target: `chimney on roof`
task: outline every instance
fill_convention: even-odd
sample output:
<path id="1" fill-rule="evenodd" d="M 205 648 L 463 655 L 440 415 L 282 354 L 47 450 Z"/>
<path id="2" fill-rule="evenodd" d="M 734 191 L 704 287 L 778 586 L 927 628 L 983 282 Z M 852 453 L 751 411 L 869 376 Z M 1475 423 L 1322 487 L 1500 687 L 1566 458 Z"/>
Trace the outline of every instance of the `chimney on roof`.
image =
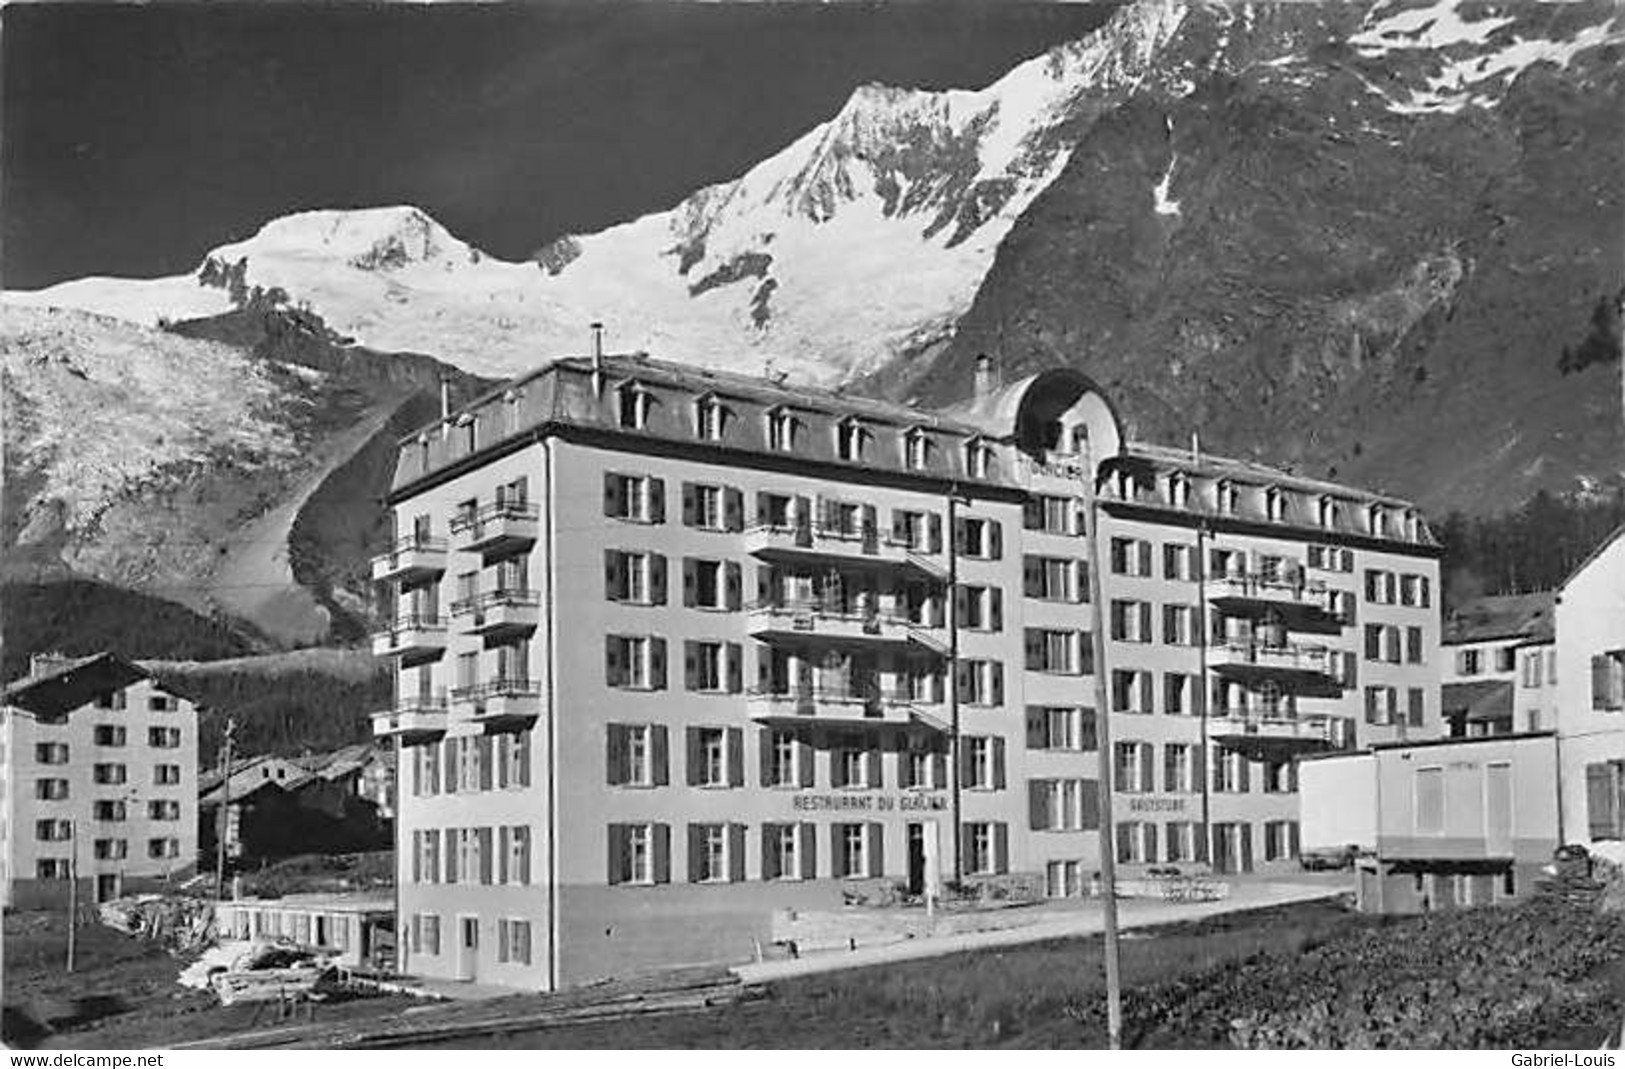
<path id="1" fill-rule="evenodd" d="M 601 395 L 604 382 L 603 351 L 604 324 L 596 321 L 589 324 L 592 337 L 592 366 L 593 382 L 595 394 Z"/>
<path id="2" fill-rule="evenodd" d="M 975 358 L 974 381 L 974 396 L 979 399 L 991 395 L 995 388 L 996 373 L 993 358 L 985 353 L 981 353 Z"/>
<path id="3" fill-rule="evenodd" d="M 449 431 L 451 406 L 450 391 L 450 375 L 443 372 L 440 377 L 440 402 L 443 433 Z"/>

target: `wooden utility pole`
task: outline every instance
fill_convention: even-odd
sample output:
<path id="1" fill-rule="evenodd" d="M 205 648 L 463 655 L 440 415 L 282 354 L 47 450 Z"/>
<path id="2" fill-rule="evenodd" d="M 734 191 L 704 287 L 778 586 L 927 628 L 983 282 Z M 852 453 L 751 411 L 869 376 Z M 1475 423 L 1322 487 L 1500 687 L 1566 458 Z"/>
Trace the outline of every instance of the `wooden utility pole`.
<path id="1" fill-rule="evenodd" d="M 221 757 L 222 779 L 221 789 L 222 793 L 217 824 L 217 865 L 216 898 L 219 902 L 225 898 L 225 878 L 228 844 L 231 766 L 235 721 L 233 717 L 228 717 L 223 736 Z"/>
<path id="2" fill-rule="evenodd" d="M 70 884 L 69 889 L 69 910 L 66 959 L 66 971 L 72 973 L 75 968 L 76 946 L 76 932 L 79 908 L 78 899 L 77 836 L 77 820 L 69 819 L 69 838 L 70 846 L 69 869 Z"/>
<path id="3" fill-rule="evenodd" d="M 1121 1050 L 1121 988 L 1115 868 L 1115 826 L 1113 818 L 1113 755 L 1111 747 L 1106 625 L 1107 615 L 1102 600 L 1100 515 L 1095 483 L 1095 467 L 1090 456 L 1085 464 L 1082 478 L 1088 521 L 1088 583 L 1091 609 L 1096 741 L 1098 759 L 1099 841 L 1103 904 L 1104 938 L 1104 962 L 1107 997 L 1109 1049 Z"/>

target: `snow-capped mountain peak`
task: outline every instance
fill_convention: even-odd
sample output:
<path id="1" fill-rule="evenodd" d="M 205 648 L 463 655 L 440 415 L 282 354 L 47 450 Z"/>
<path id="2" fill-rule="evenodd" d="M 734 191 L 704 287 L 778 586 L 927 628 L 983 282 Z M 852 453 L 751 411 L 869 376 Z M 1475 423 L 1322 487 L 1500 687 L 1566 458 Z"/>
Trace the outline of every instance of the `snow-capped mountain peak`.
<path id="1" fill-rule="evenodd" d="M 319 210 L 296 213 L 267 222 L 251 239 L 219 247 L 209 255 L 228 264 L 245 257 L 292 256 L 342 260 L 362 269 L 386 269 L 450 259 L 470 260 L 473 250 L 418 207 L 402 205 L 344 210 Z"/>

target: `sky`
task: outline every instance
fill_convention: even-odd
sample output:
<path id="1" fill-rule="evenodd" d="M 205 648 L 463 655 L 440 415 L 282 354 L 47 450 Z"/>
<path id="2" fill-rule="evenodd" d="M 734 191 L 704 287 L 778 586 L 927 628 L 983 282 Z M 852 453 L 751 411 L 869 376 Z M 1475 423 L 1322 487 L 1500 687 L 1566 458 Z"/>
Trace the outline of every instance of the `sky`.
<path id="1" fill-rule="evenodd" d="M 1106 4 L 1040 4 L 1014 0 L 732 4 L 569 2 L 460 6 L 281 3 L 9 6 L 0 40 L 0 269 L 6 289 L 30 289 L 89 274 L 147 277 L 191 271 L 211 247 L 250 236 L 266 220 L 303 209 L 416 204 L 465 240 L 504 259 L 521 259 L 560 235 L 587 232 L 671 206 L 701 186 L 734 177 L 836 113 L 854 87 L 870 82 L 926 88 L 980 88 L 1022 60 L 1087 33 L 1110 14 Z"/>

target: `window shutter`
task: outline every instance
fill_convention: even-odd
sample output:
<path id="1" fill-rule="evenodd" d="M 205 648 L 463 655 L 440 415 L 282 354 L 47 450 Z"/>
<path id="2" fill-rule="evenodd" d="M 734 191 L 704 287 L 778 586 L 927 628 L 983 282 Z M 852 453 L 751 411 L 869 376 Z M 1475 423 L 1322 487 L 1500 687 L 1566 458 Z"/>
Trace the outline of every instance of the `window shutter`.
<path id="1" fill-rule="evenodd" d="M 1239 766 L 1239 789 L 1240 793 L 1248 793 L 1250 789 L 1251 774 L 1250 770 L 1253 762 L 1244 758 L 1240 758 L 1237 762 Z"/>
<path id="2" fill-rule="evenodd" d="M 607 635 L 605 641 L 606 684 L 612 687 L 624 686 L 626 682 L 625 669 L 621 659 L 621 643 L 619 637 L 614 635 Z"/>
<path id="3" fill-rule="evenodd" d="M 756 510 L 755 524 L 759 527 L 764 527 L 768 525 L 770 512 L 769 505 L 769 497 L 766 493 L 758 491 L 755 496 Z"/>
<path id="4" fill-rule="evenodd" d="M 830 780 L 832 788 L 839 788 L 848 786 L 842 748 L 833 747 L 829 750 Z"/>
<path id="5" fill-rule="evenodd" d="M 969 555 L 968 536 L 968 526 L 965 519 L 957 516 L 954 521 L 952 533 L 953 543 L 951 548 L 954 555 L 961 556 Z"/>
<path id="6" fill-rule="evenodd" d="M 1044 522 L 1044 506 L 1042 500 L 1035 498 L 1029 498 L 1023 502 L 1023 527 L 1027 530 L 1041 530 Z"/>
<path id="7" fill-rule="evenodd" d="M 1024 596 L 1032 598 L 1043 597 L 1043 588 L 1044 570 L 1042 558 L 1029 555 L 1023 557 L 1023 588 Z"/>
<path id="8" fill-rule="evenodd" d="M 1373 725 L 1379 723 L 1378 716 L 1379 687 L 1368 686 L 1365 693 L 1366 697 L 1365 708 L 1366 722 Z"/>
<path id="9" fill-rule="evenodd" d="M 974 663 L 963 661 L 956 661 L 954 665 L 956 694 L 958 702 L 969 703 L 974 695 L 973 680 Z"/>
<path id="10" fill-rule="evenodd" d="M 670 826 L 663 823 L 652 824 L 652 845 L 653 877 L 655 883 L 670 883 Z"/>
<path id="11" fill-rule="evenodd" d="M 730 787 L 743 787 L 744 780 L 743 730 L 739 728 L 727 728 L 726 733 L 726 749 L 728 765 L 727 782 Z"/>
<path id="12" fill-rule="evenodd" d="M 955 619 L 956 626 L 963 628 L 969 615 L 969 605 L 970 591 L 968 587 L 962 584 L 955 584 L 953 591 Z"/>
<path id="13" fill-rule="evenodd" d="M 608 517 L 623 517 L 626 512 L 626 504 L 624 499 L 622 478 L 617 474 L 610 472 L 605 472 L 603 477 L 604 495 L 604 515 Z"/>
<path id="14" fill-rule="evenodd" d="M 1410 688 L 1408 695 L 1408 717 L 1409 725 L 1413 727 L 1422 727 L 1425 720 L 1425 704 L 1424 690 L 1420 688 Z"/>
<path id="15" fill-rule="evenodd" d="M 944 789 L 947 785 L 947 756 L 945 752 L 938 751 L 931 756 L 931 771 L 932 781 L 930 786 L 935 789 Z"/>
<path id="16" fill-rule="evenodd" d="M 970 744 L 971 738 L 960 735 L 958 751 L 958 782 L 963 786 L 969 786 L 975 783 L 973 775 L 973 749 Z"/>
<path id="17" fill-rule="evenodd" d="M 651 637 L 649 641 L 650 655 L 650 681 L 652 689 L 661 690 L 665 689 L 667 684 L 667 641 L 662 637 Z"/>
<path id="18" fill-rule="evenodd" d="M 877 878 L 883 876 L 885 872 L 884 857 L 884 824 L 877 822 L 870 822 L 866 825 L 868 864 L 868 876 Z"/>
<path id="19" fill-rule="evenodd" d="M 1150 793 L 1155 791 L 1155 746 L 1150 743 L 1141 743 L 1139 766 L 1140 781 L 1139 788 L 1141 792 Z"/>
<path id="20" fill-rule="evenodd" d="M 1589 838 L 1595 841 L 1618 838 L 1619 817 L 1617 811 L 1618 800 L 1613 769 L 1606 763 L 1592 763 L 1586 765 L 1587 814 Z"/>
<path id="21" fill-rule="evenodd" d="M 611 886 L 624 882 L 625 877 L 624 860 L 627 854 L 626 843 L 626 826 L 618 824 L 609 824 L 607 830 L 607 881 Z"/>
<path id="22" fill-rule="evenodd" d="M 724 648 L 727 665 L 727 679 L 726 683 L 728 692 L 736 694 L 743 691 L 743 648 L 741 643 L 727 643 Z"/>
<path id="23" fill-rule="evenodd" d="M 910 750 L 904 747 L 900 747 L 896 754 L 897 778 L 898 789 L 904 790 L 923 785 L 914 779 L 909 756 Z"/>
<path id="24" fill-rule="evenodd" d="M 685 481 L 681 483 L 682 517 L 682 522 L 685 526 L 692 527 L 696 525 L 696 487 L 692 482 Z"/>
<path id="25" fill-rule="evenodd" d="M 698 669 L 697 658 L 697 642 L 690 640 L 684 640 L 685 689 L 691 691 L 696 690 Z"/>
<path id="26" fill-rule="evenodd" d="M 804 787 L 813 787 L 815 780 L 814 755 L 813 747 L 804 740 L 799 739 L 796 743 L 797 753 L 797 769 L 799 777 L 799 786 Z"/>
<path id="27" fill-rule="evenodd" d="M 651 730 L 652 742 L 651 749 L 654 785 L 665 786 L 670 782 L 669 773 L 668 728 L 664 725 L 652 725 Z"/>
<path id="28" fill-rule="evenodd" d="M 683 590 L 682 603 L 686 608 L 695 606 L 697 598 L 697 586 L 696 563 L 693 558 L 684 557 L 682 561 Z"/>
<path id="29" fill-rule="evenodd" d="M 725 605 L 730 610 L 739 610 L 742 605 L 742 569 L 740 563 L 729 561 L 724 563 L 725 589 Z"/>
<path id="30" fill-rule="evenodd" d="M 684 729 L 685 745 L 686 784 L 690 786 L 697 786 L 703 783 L 701 775 L 703 759 L 701 739 L 701 729 L 691 726 Z"/>
<path id="31" fill-rule="evenodd" d="M 1296 820 L 1287 821 L 1288 849 L 1288 857 L 1297 858 L 1300 854 L 1300 823 Z"/>
<path id="32" fill-rule="evenodd" d="M 739 823 L 730 823 L 728 827 L 729 843 L 729 879 L 733 882 L 741 882 L 745 879 L 746 825 Z"/>
<path id="33" fill-rule="evenodd" d="M 687 881 L 691 883 L 698 883 L 702 881 L 701 864 L 705 840 L 705 825 L 690 823 L 686 825 Z"/>
<path id="34" fill-rule="evenodd" d="M 1608 709 L 1609 705 L 1611 676 L 1609 658 L 1606 654 L 1598 654 L 1591 657 L 1591 689 L 1593 710 L 1600 711 Z"/>
<path id="35" fill-rule="evenodd" d="M 476 751 L 479 764 L 479 786 L 481 790 L 488 791 L 492 789 L 493 777 L 493 753 L 492 738 L 488 736 L 480 736 L 477 742 Z"/>
<path id="36" fill-rule="evenodd" d="M 625 560 L 621 552 L 617 550 L 608 549 L 604 550 L 605 573 L 605 596 L 607 600 L 615 601 L 622 600 L 626 589 Z"/>
<path id="37" fill-rule="evenodd" d="M 445 883 L 454 884 L 459 882 L 461 861 L 458 850 L 459 829 L 449 828 L 444 829 Z"/>
<path id="38" fill-rule="evenodd" d="M 1000 874 L 1008 873 L 1009 864 L 1008 823 L 1000 821 L 992 825 L 994 844 L 994 859 L 995 871 Z"/>
<path id="39" fill-rule="evenodd" d="M 866 750 L 864 760 L 866 776 L 866 785 L 872 789 L 880 789 L 883 785 L 882 751 L 878 747 Z"/>
<path id="40" fill-rule="evenodd" d="M 759 782 L 762 787 L 781 786 L 773 779 L 773 734 L 771 729 L 762 728 L 758 730 L 759 764 Z"/>
<path id="41" fill-rule="evenodd" d="M 1138 570 L 1136 574 L 1142 576 L 1149 576 L 1153 575 L 1152 556 L 1152 546 L 1149 541 L 1137 541 L 1138 565 Z"/>
<path id="42" fill-rule="evenodd" d="M 626 729 L 624 725 L 611 723 L 606 725 L 606 783 L 613 786 L 624 785 L 626 781 L 626 754 L 625 743 Z"/>
<path id="43" fill-rule="evenodd" d="M 1029 706 L 1026 709 L 1026 745 L 1029 750 L 1048 749 L 1048 715 L 1045 707 Z"/>
<path id="44" fill-rule="evenodd" d="M 989 589 L 990 598 L 989 611 L 991 631 L 999 632 L 1003 630 L 1002 590 L 996 587 Z"/>
<path id="45" fill-rule="evenodd" d="M 936 513 L 930 513 L 927 517 L 927 551 L 934 554 L 942 551 L 942 517 Z"/>
<path id="46" fill-rule="evenodd" d="M 724 528 L 731 532 L 741 531 L 743 527 L 743 495 L 740 489 L 732 487 L 726 487 L 723 491 Z"/>
<path id="47" fill-rule="evenodd" d="M 479 882 L 483 885 L 490 885 L 493 881 L 493 856 L 492 829 L 488 827 L 477 828 L 476 843 L 479 854 Z"/>
<path id="48" fill-rule="evenodd" d="M 424 883 L 422 874 L 423 866 L 423 830 L 413 830 L 412 835 L 412 879 L 414 883 Z"/>
<path id="49" fill-rule="evenodd" d="M 866 540 L 878 537 L 878 524 L 876 507 L 872 504 L 865 503 L 860 506 L 860 532 Z"/>
<path id="50" fill-rule="evenodd" d="M 1005 759 L 1006 741 L 1002 736 L 997 736 L 992 739 L 993 751 L 993 773 L 994 779 L 993 786 L 997 789 L 1004 789 L 1006 785 Z"/>
<path id="51" fill-rule="evenodd" d="M 514 744 L 517 750 L 518 757 L 517 764 L 517 785 L 523 787 L 529 787 L 531 783 L 530 767 L 531 759 L 530 753 L 531 739 L 530 731 L 526 730 L 515 737 Z"/>
<path id="52" fill-rule="evenodd" d="M 1133 856 L 1132 838 L 1134 830 L 1133 825 L 1127 822 L 1116 823 L 1116 841 L 1117 857 L 1119 861 L 1129 861 Z"/>
<path id="53" fill-rule="evenodd" d="M 959 856 L 962 869 L 968 873 L 974 863 L 974 832 L 970 824 L 966 823 L 960 826 Z"/>
<path id="54" fill-rule="evenodd" d="M 997 560 L 1002 559 L 1002 522 L 997 520 L 987 521 L 988 555 L 989 559 Z"/>
<path id="55" fill-rule="evenodd" d="M 504 734 L 498 737 L 497 753 L 495 760 L 497 785 L 498 789 L 506 789 L 509 785 L 509 775 L 510 757 L 515 740 L 513 736 Z"/>
<path id="56" fill-rule="evenodd" d="M 1050 827 L 1048 801 L 1051 781 L 1031 778 L 1028 782 L 1029 826 L 1030 830 L 1046 830 Z"/>
<path id="57" fill-rule="evenodd" d="M 816 879 L 817 870 L 816 859 L 817 837 L 817 825 L 810 822 L 802 822 L 799 829 L 798 853 L 802 879 Z"/>
<path id="58" fill-rule="evenodd" d="M 991 662 L 992 690 L 992 704 L 996 706 L 1002 706 L 1004 702 L 1004 667 L 1002 662 Z"/>
<path id="59" fill-rule="evenodd" d="M 1173 744 L 1164 746 L 1164 791 L 1171 793 L 1179 790 L 1178 776 L 1179 756 L 1180 751 Z"/>
<path id="60" fill-rule="evenodd" d="M 650 521 L 655 524 L 663 524 L 665 520 L 665 483 L 663 479 L 652 477 L 647 480 L 647 491 L 649 495 L 649 513 Z"/>
<path id="61" fill-rule="evenodd" d="M 1025 664 L 1028 671 L 1043 671 L 1045 666 L 1045 645 L 1043 631 L 1028 627 L 1025 631 Z"/>
<path id="62" fill-rule="evenodd" d="M 782 872 L 783 860 L 780 851 L 776 825 L 764 823 L 760 829 L 761 868 L 760 875 L 763 880 L 771 880 L 787 874 Z"/>
<path id="63" fill-rule="evenodd" d="M 649 582 L 648 597 L 651 605 L 665 605 L 667 598 L 667 564 L 666 557 L 661 554 L 648 554 Z"/>
<path id="64" fill-rule="evenodd" d="M 1081 825 L 1084 830 L 1098 830 L 1100 826 L 1101 801 L 1100 796 L 1100 785 L 1097 780 L 1085 779 L 1082 782 L 1081 815 Z"/>

